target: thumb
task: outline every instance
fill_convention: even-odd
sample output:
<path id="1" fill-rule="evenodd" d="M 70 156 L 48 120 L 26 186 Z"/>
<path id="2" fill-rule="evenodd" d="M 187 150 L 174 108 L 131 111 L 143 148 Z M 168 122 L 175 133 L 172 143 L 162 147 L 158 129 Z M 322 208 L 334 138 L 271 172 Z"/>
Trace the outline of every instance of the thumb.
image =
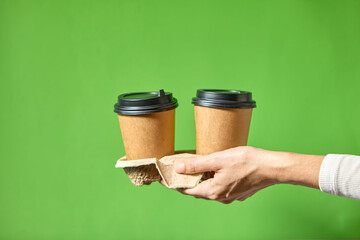
<path id="1" fill-rule="evenodd" d="M 201 173 L 211 171 L 216 171 L 220 169 L 220 161 L 213 156 L 207 155 L 203 155 L 205 156 L 201 156 L 192 158 L 188 158 L 179 162 L 174 165 L 174 168 L 177 173 L 188 174 Z"/>

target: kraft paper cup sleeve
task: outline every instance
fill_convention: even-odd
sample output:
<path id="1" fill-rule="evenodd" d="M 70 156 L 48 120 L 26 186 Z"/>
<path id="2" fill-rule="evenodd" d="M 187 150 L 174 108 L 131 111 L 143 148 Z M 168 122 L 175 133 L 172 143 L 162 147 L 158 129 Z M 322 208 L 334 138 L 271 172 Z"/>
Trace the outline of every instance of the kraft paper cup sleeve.
<path id="1" fill-rule="evenodd" d="M 174 168 L 174 164 L 175 164 L 188 158 L 194 158 L 195 154 L 181 153 L 183 154 L 178 154 L 174 155 L 166 156 L 160 159 L 156 162 L 156 166 L 160 174 L 166 185 L 170 188 L 192 188 L 196 186 L 199 182 L 203 174 L 179 174 L 175 172 Z"/>
<path id="2" fill-rule="evenodd" d="M 156 158 L 143 159 L 137 160 L 126 160 L 126 156 L 125 156 L 120 159 L 117 162 L 115 167 L 118 168 L 123 168 L 125 172 L 133 184 L 137 186 L 148 185 L 155 181 L 157 181 L 161 180 L 161 177 L 158 172 L 155 165 L 156 161 Z"/>
<path id="3" fill-rule="evenodd" d="M 124 170 L 133 184 L 137 186 L 148 185 L 155 181 L 159 181 L 162 178 L 167 186 L 170 188 L 191 188 L 196 186 L 199 182 L 203 174 L 179 174 L 174 171 L 174 164 L 180 161 L 182 161 L 190 157 L 192 158 L 198 155 L 187 153 L 190 152 L 195 152 L 193 151 L 177 151 L 178 154 L 166 156 L 157 160 L 156 158 L 152 158 L 136 160 L 126 160 L 126 155 L 118 160 L 115 167 L 118 168 L 124 168 Z"/>

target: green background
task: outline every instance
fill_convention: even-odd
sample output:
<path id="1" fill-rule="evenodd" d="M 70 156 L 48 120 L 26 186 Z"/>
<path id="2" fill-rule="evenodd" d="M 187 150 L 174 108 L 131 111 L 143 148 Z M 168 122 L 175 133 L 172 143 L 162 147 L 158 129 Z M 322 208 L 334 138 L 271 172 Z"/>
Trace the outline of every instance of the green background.
<path id="1" fill-rule="evenodd" d="M 360 154 L 360 93 L 360 1 L 187 1 L 132 0 L 126 1 L 0 1 L 0 149 L 0 239 L 263 239 L 360 238 L 360 202 L 323 193 L 318 190 L 292 185 L 273 186 L 261 191 L 244 202 L 235 202 L 229 205 L 196 199 L 166 188 L 157 183 L 142 187 L 132 185 L 123 171 L 114 167 L 116 161 L 124 152 L 118 121 L 113 109 L 118 93 L 164 89 L 172 92 L 179 102 L 176 112 L 176 149 L 194 149 L 195 143 L 193 106 L 190 101 L 198 88 L 226 88 L 252 91 L 258 106 L 254 111 L 248 144 L 267 149 L 313 154 L 341 153 Z"/>

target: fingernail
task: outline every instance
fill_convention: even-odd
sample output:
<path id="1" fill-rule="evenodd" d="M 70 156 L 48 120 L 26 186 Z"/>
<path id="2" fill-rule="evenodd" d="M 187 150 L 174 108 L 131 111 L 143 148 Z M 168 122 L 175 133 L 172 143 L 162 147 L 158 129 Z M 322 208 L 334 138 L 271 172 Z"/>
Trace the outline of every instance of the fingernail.
<path id="1" fill-rule="evenodd" d="M 185 171 L 185 164 L 183 163 L 179 163 L 175 164 L 174 168 L 177 173 L 184 173 Z"/>

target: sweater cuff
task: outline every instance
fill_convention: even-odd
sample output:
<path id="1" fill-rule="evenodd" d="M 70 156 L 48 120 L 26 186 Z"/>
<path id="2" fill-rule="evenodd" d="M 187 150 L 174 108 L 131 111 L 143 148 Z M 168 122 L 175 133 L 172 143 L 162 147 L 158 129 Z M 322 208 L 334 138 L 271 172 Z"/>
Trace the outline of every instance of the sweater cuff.
<path id="1" fill-rule="evenodd" d="M 333 154 L 329 154 L 324 157 L 320 170 L 319 177 L 319 186 L 321 191 L 327 193 L 334 195 L 338 195 L 337 182 L 337 180 L 340 164 L 344 156 L 342 155 Z"/>

